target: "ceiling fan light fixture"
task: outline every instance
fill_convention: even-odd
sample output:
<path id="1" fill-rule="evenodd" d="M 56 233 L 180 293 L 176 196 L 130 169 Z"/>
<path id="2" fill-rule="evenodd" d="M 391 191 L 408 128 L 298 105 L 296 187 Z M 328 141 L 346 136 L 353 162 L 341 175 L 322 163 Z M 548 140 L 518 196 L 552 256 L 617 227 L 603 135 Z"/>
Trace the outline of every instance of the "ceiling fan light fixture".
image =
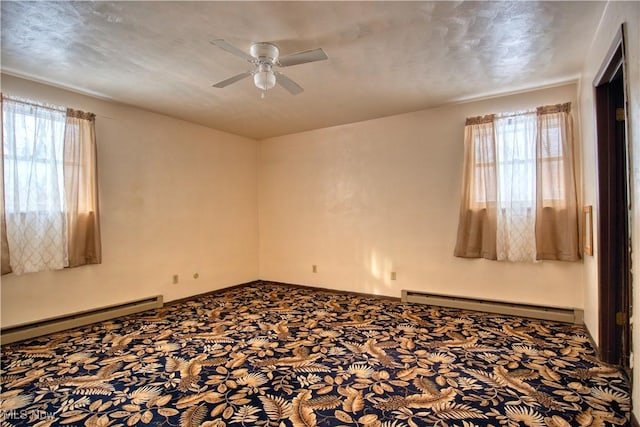
<path id="1" fill-rule="evenodd" d="M 256 87 L 264 91 L 271 89 L 275 86 L 276 82 L 276 77 L 273 71 L 269 70 L 263 71 L 262 70 L 255 73 L 253 77 L 254 77 L 254 83 Z"/>

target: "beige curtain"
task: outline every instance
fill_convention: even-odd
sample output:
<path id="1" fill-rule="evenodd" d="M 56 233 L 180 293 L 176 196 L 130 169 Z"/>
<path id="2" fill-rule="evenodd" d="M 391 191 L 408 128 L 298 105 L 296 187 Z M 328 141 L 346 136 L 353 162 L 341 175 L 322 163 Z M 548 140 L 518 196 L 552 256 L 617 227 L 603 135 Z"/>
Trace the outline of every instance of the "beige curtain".
<path id="1" fill-rule="evenodd" d="M 468 119 L 465 128 L 465 150 L 462 195 L 457 240 L 454 255 L 459 257 L 492 259 L 515 261 L 553 260 L 574 261 L 580 259 L 578 241 L 578 216 L 575 181 L 572 126 L 569 103 L 560 105 L 541 107 L 534 111 L 497 116 L 493 115 Z"/>
<path id="2" fill-rule="evenodd" d="M 67 109 L 64 152 L 65 163 L 64 174 L 67 218 L 68 266 L 73 267 L 88 264 L 97 264 L 101 262 L 101 245 L 98 206 L 95 125 L 95 115 L 71 109 Z"/>
<path id="3" fill-rule="evenodd" d="M 497 155 L 495 141 L 494 115 L 467 119 L 464 137 L 464 169 L 461 207 L 459 215 L 459 225 L 456 245 L 454 254 L 459 257 L 496 259 L 496 218 L 497 196 L 497 180 L 496 167 Z"/>
<path id="4" fill-rule="evenodd" d="M 4 146 L 3 142 L 0 146 L 0 242 L 1 256 L 0 260 L 1 274 L 3 275 L 11 272 L 10 259 L 9 255 L 10 255 L 8 246 L 4 202 Z M 0 115 L 2 115 L 4 98 L 0 94 Z M 0 120 L 0 138 L 4 135 L 3 128 L 3 124 L 4 120 Z"/>
<path id="5" fill-rule="evenodd" d="M 551 106 L 539 107 L 537 111 L 538 131 L 536 145 L 537 152 L 536 191 L 536 250 L 538 259 L 552 260 L 575 261 L 580 259 L 579 238 L 579 222 L 576 190 L 572 122 L 570 111 L 570 103 Z"/>

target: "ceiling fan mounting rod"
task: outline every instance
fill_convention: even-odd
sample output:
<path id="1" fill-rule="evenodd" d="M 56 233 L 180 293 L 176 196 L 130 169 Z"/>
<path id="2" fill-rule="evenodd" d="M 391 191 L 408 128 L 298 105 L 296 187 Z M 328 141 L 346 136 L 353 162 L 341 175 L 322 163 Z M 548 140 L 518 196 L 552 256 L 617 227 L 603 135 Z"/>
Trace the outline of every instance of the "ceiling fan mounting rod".
<path id="1" fill-rule="evenodd" d="M 258 73 L 264 72 L 268 73 L 272 72 L 273 68 L 272 64 L 268 62 L 258 62 L 256 68 L 253 72 L 253 74 Z"/>

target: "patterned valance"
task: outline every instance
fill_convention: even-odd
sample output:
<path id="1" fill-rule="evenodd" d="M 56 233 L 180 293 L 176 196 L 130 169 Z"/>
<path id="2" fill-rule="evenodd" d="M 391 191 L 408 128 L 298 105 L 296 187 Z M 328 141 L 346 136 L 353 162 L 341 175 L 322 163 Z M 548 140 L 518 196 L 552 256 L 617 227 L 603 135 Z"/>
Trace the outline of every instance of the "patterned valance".
<path id="1" fill-rule="evenodd" d="M 536 108 L 537 115 L 549 114 L 562 113 L 562 112 L 566 113 L 570 113 L 571 109 L 571 104 L 569 101 L 568 103 L 551 105 L 538 107 Z"/>
<path id="2" fill-rule="evenodd" d="M 480 116 L 467 118 L 466 121 L 465 125 L 476 125 L 494 122 L 495 114 L 489 114 L 491 115 Z"/>
<path id="3" fill-rule="evenodd" d="M 69 108 L 67 108 L 67 117 L 71 117 L 90 121 L 94 121 L 95 119 L 95 114 L 93 113 L 76 110 Z"/>

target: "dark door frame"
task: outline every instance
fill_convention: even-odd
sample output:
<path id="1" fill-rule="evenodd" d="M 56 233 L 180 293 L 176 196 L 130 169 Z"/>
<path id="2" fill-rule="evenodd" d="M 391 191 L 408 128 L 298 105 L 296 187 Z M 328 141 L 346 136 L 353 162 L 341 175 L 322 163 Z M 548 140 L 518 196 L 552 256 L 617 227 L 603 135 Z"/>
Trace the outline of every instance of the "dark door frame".
<path id="1" fill-rule="evenodd" d="M 596 119 L 596 138 L 598 197 L 598 278 L 599 300 L 599 354 L 603 361 L 629 368 L 629 359 L 631 348 L 631 334 L 629 320 L 631 314 L 630 231 L 629 193 L 630 183 L 628 132 L 626 126 L 628 114 L 625 63 L 624 24 L 618 32 L 603 64 L 593 83 L 595 95 Z"/>

